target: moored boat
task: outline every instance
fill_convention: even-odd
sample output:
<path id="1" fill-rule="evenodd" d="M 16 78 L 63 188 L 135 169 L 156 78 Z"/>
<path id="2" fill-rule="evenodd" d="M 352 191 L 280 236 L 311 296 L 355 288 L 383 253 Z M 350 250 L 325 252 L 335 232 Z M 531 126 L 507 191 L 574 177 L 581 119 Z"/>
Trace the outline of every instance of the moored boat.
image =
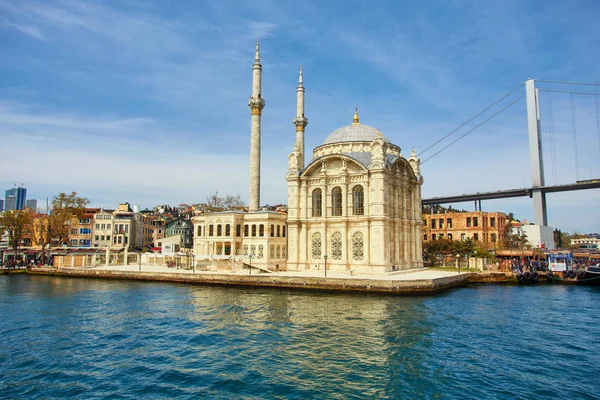
<path id="1" fill-rule="evenodd" d="M 600 285 L 600 264 L 593 266 L 589 266 L 584 270 L 578 271 L 577 282 L 578 284 L 587 285 Z"/>

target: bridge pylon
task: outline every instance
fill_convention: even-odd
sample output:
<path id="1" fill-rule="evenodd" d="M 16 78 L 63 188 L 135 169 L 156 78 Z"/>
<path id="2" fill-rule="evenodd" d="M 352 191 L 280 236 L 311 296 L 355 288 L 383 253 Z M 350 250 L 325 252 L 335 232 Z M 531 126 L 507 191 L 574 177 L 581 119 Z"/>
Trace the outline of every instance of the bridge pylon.
<path id="1" fill-rule="evenodd" d="M 535 81 L 532 79 L 528 79 L 525 84 L 526 92 L 529 142 L 530 162 L 532 177 L 532 193 L 534 212 L 534 223 L 540 225 L 547 226 L 547 215 L 546 196 L 542 189 L 545 185 L 543 164 L 541 135 L 540 122 L 539 97 L 538 91 L 535 87 Z"/>

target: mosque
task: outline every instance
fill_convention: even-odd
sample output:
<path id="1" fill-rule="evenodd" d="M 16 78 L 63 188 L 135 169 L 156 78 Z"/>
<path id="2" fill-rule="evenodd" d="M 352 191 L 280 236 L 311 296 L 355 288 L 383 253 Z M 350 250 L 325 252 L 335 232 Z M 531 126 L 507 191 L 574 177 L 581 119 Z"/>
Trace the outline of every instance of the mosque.
<path id="1" fill-rule="evenodd" d="M 352 123 L 335 130 L 315 149 L 309 163 L 305 164 L 304 136 L 308 121 L 304 113 L 305 88 L 301 69 L 296 93 L 297 99 L 296 116 L 293 120 L 296 132 L 295 143 L 288 159 L 288 214 L 260 209 L 261 114 L 266 104 L 261 92 L 262 66 L 257 42 L 253 71 L 252 94 L 248 102 L 251 112 L 250 169 L 249 212 L 230 211 L 209 213 L 194 217 L 194 255 L 200 259 L 222 260 L 221 265 L 244 265 L 273 270 L 300 270 L 322 268 L 326 261 L 327 270 L 348 271 L 359 273 L 379 273 L 422 266 L 422 240 L 421 191 L 423 180 L 420 171 L 420 161 L 413 150 L 408 160 L 402 156 L 400 147 L 390 142 L 379 130 L 360 123 L 357 109 L 354 113 Z"/>

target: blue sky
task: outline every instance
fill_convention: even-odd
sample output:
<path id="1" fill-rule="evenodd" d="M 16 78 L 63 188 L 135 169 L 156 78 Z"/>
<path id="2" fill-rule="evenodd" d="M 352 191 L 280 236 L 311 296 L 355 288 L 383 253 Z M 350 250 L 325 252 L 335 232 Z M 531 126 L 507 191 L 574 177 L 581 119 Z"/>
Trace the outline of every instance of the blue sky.
<path id="1" fill-rule="evenodd" d="M 354 106 L 359 108 L 361 122 L 378 128 L 408 156 L 413 145 L 418 153 L 529 78 L 597 82 L 600 57 L 599 1 L 371 1 L 148 1 L 0 0 L 0 188 L 11 188 L 14 182 L 25 182 L 29 197 L 44 199 L 62 191 L 76 191 L 92 200 L 92 205 L 111 207 L 122 201 L 143 206 L 202 202 L 214 190 L 247 198 L 250 116 L 247 101 L 250 92 L 255 39 L 260 38 L 263 69 L 263 135 L 261 204 L 287 203 L 286 173 L 287 157 L 294 144 L 295 90 L 299 65 L 303 67 L 306 90 L 307 150 L 316 147 L 336 128 L 351 123 Z M 423 197 L 521 187 L 531 182 L 524 99 L 423 165 Z M 544 152 L 547 184 L 564 183 L 600 176 L 600 142 L 593 96 L 574 96 L 575 122 L 573 126 L 569 95 L 553 94 L 551 100 L 542 93 Z M 550 225 L 569 231 L 600 232 L 599 191 L 587 191 L 548 196 Z M 484 202 L 483 210 L 513 212 L 521 219 L 533 219 L 529 198 Z M 447 141 L 422 155 L 424 161 Z M 521 88 L 508 102 L 525 93 Z M 472 203 L 456 206 L 472 209 Z"/>

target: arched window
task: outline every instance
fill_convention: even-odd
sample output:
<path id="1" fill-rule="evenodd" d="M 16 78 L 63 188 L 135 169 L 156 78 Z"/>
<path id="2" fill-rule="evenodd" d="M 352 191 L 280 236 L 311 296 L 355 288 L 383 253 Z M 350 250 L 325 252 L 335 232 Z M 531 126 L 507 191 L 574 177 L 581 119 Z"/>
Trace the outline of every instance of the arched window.
<path id="1" fill-rule="evenodd" d="M 256 231 L 256 226 L 254 223 L 252 226 L 252 237 L 256 237 L 257 229 Z"/>
<path id="2" fill-rule="evenodd" d="M 222 225 L 220 224 L 218 225 L 217 226 L 217 236 L 221 236 L 222 234 Z"/>
<path id="3" fill-rule="evenodd" d="M 259 229 L 259 236 L 262 237 L 264 236 L 264 225 L 262 224 L 260 224 Z"/>
<path id="4" fill-rule="evenodd" d="M 284 224 L 282 227 L 282 237 L 286 237 L 286 227 Z"/>
<path id="5" fill-rule="evenodd" d="M 236 235 L 237 237 L 241 236 L 241 226 L 242 225 L 238 224 L 236 226 Z"/>
<path id="6" fill-rule="evenodd" d="M 364 256 L 364 247 L 363 234 L 360 232 L 355 232 L 352 237 L 352 247 L 353 259 L 356 260 L 363 260 Z"/>
<path id="7" fill-rule="evenodd" d="M 353 202 L 353 214 L 356 215 L 364 215 L 364 190 L 362 186 L 358 185 L 353 188 L 352 194 Z"/>
<path id="8" fill-rule="evenodd" d="M 332 215 L 335 216 L 341 216 L 342 214 L 342 191 L 340 187 L 335 187 L 332 191 Z"/>
<path id="9" fill-rule="evenodd" d="M 332 234 L 331 247 L 331 258 L 334 260 L 341 260 L 342 258 L 342 237 L 340 232 L 336 232 Z"/>
<path id="10" fill-rule="evenodd" d="M 214 236 L 214 227 L 213 225 L 209 225 L 209 236 Z"/>
<path id="11" fill-rule="evenodd" d="M 312 258 L 315 259 L 319 259 L 321 258 L 322 250 L 321 239 L 321 235 L 319 232 L 315 232 L 312 236 Z"/>
<path id="12" fill-rule="evenodd" d="M 275 236 L 280 237 L 280 227 L 281 226 L 277 225 L 277 235 Z"/>
<path id="13" fill-rule="evenodd" d="M 249 235 L 249 225 L 246 224 L 244 227 L 244 237 L 248 237 Z"/>
<path id="14" fill-rule="evenodd" d="M 312 216 L 315 217 L 321 217 L 322 215 L 322 193 L 321 189 L 315 189 L 312 193 Z"/>
<path id="15" fill-rule="evenodd" d="M 274 226 L 272 223 L 270 226 L 270 236 L 273 237 L 274 237 L 275 232 L 274 227 Z"/>
<path id="16" fill-rule="evenodd" d="M 230 224 L 226 224 L 225 229 L 225 236 L 230 236 L 231 234 Z"/>

